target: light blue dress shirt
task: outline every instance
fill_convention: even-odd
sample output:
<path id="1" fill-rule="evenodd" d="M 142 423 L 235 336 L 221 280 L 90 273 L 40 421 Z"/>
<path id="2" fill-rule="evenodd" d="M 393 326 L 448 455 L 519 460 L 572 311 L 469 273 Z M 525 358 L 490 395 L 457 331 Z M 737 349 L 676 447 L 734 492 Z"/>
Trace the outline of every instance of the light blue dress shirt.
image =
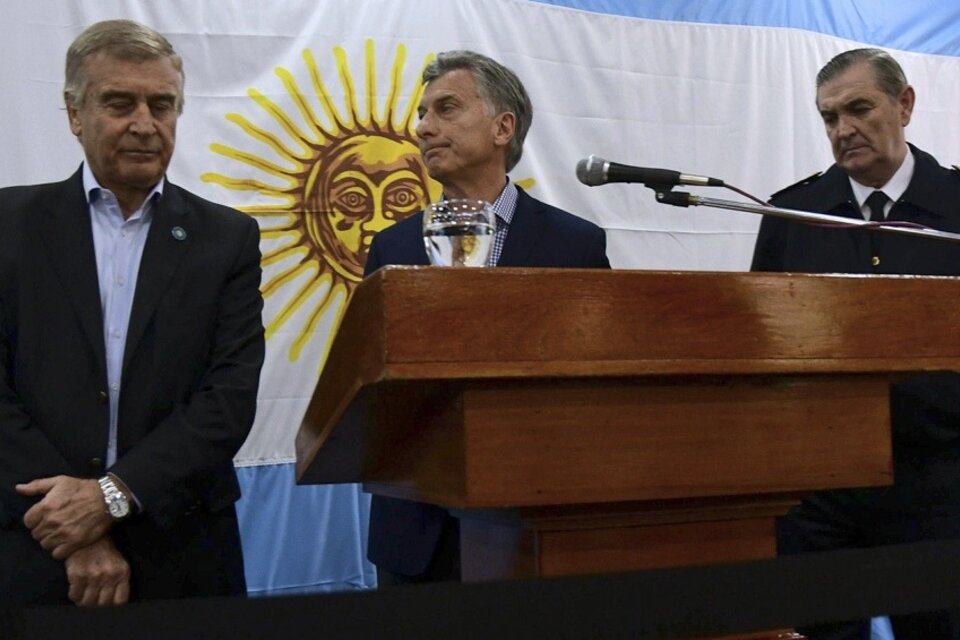
<path id="1" fill-rule="evenodd" d="M 109 404 L 109 430 L 105 453 L 106 469 L 110 468 L 117 460 L 118 413 L 124 354 L 130 316 L 133 303 L 140 263 L 156 204 L 161 196 L 164 182 L 161 178 L 139 209 L 125 219 L 116 197 L 112 192 L 100 186 L 89 167 L 84 163 L 83 184 L 88 203 L 94 242 L 103 321 Z"/>

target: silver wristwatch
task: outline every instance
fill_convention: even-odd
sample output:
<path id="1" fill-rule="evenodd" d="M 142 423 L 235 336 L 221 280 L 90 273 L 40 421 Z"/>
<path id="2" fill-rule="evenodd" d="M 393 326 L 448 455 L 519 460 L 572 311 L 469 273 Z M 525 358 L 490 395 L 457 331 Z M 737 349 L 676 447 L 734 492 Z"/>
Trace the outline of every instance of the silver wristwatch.
<path id="1" fill-rule="evenodd" d="M 121 520 L 130 514 L 130 504 L 127 497 L 117 486 L 113 479 L 108 475 L 99 478 L 98 482 L 101 489 L 106 506 L 107 511 L 114 520 Z"/>

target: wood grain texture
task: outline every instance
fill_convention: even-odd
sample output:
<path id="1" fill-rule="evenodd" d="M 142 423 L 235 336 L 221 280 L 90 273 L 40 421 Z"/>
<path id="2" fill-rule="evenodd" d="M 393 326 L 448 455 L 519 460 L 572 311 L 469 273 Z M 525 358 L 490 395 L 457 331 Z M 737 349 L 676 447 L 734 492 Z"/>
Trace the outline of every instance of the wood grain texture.
<path id="1" fill-rule="evenodd" d="M 357 481 L 362 464 L 341 475 L 307 470 L 342 420 L 344 429 L 367 429 L 363 421 L 382 413 L 383 402 L 396 400 L 395 382 L 455 383 L 436 392 L 457 395 L 465 382 L 490 381 L 507 386 L 529 380 L 644 378 L 659 376 L 761 376 L 768 380 L 784 375 L 901 374 L 912 371 L 960 369 L 960 305 L 960 281 L 949 278 L 905 276 L 825 276 L 821 275 L 525 269 L 446 269 L 423 267 L 391 267 L 380 270 L 355 288 L 297 438 L 298 476 L 302 482 Z M 347 410 L 356 403 L 369 405 L 361 412 Z"/>
<path id="2" fill-rule="evenodd" d="M 297 438 L 299 482 L 364 482 L 367 491 L 460 509 L 464 579 L 477 580 L 678 566 L 772 557 L 775 552 L 774 520 L 805 492 L 826 488 L 883 485 L 892 481 L 888 396 L 889 382 L 917 371 L 960 370 L 960 280 L 950 278 L 522 269 L 453 269 L 390 267 L 361 282 L 350 301 Z M 740 638 L 795 638 L 787 630 L 736 636 Z"/>
<path id="3" fill-rule="evenodd" d="M 761 518 L 652 526 L 619 526 L 558 530 L 512 529 L 503 524 L 461 522 L 463 547 L 463 577 L 465 581 L 497 580 L 507 578 L 562 576 L 698 565 L 771 558 L 775 556 L 775 542 L 772 519 Z M 513 559 L 505 565 L 504 559 Z"/>
<path id="4" fill-rule="evenodd" d="M 796 371 L 831 370 L 845 360 L 858 370 L 888 370 L 885 359 L 900 360 L 906 356 L 919 361 L 902 370 L 912 370 L 924 359 L 937 366 L 947 358 L 960 358 L 960 344 L 953 329 L 960 320 L 960 309 L 954 303 L 960 291 L 957 279 L 907 276 L 829 276 L 776 274 L 517 269 L 445 269 L 406 267 L 379 271 L 369 286 L 382 289 L 387 377 L 392 366 L 405 364 L 478 363 L 529 376 L 529 367 L 554 362 L 559 376 L 566 366 L 567 376 L 592 369 L 578 369 L 576 363 L 626 367 L 632 375 L 646 370 L 631 367 L 630 362 L 657 363 L 661 373 L 692 373 L 686 363 L 693 360 L 715 368 L 704 373 L 748 373 L 752 367 L 773 367 Z M 908 316 L 924 319 L 923 332 L 892 326 L 888 319 Z"/>
<path id="5" fill-rule="evenodd" d="M 391 496 L 465 508 L 616 502 L 807 491 L 829 487 L 882 485 L 892 482 L 887 385 L 882 377 L 846 375 L 766 378 L 703 378 L 518 381 L 503 388 L 490 382 L 462 385 L 456 393 L 435 395 L 427 411 L 403 413 L 403 407 L 414 395 L 408 388 L 394 395 L 388 428 L 382 430 L 395 436 L 391 443 L 369 449 L 363 476 L 371 490 Z"/>

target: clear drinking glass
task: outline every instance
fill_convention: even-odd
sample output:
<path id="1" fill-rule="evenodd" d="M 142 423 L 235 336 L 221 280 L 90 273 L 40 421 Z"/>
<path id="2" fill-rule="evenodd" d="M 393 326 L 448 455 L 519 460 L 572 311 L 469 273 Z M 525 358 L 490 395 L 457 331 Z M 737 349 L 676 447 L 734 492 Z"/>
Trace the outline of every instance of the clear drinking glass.
<path id="1" fill-rule="evenodd" d="M 423 225 L 423 237 L 427 255 L 434 266 L 457 266 L 480 267 L 487 265 L 494 240 L 496 217 L 491 204 L 483 200 L 451 199 L 431 204 L 424 210 Z"/>

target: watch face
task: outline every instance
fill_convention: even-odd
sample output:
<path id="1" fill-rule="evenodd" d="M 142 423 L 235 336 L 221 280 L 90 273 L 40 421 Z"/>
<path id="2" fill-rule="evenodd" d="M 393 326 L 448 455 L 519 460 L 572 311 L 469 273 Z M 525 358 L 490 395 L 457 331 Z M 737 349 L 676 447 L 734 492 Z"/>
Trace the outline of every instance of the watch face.
<path id="1" fill-rule="evenodd" d="M 129 512 L 129 503 L 120 495 L 119 494 L 112 496 L 108 503 L 108 510 L 111 516 L 118 519 L 126 516 Z"/>
<path id="2" fill-rule="evenodd" d="M 120 491 L 109 477 L 106 476 L 98 480 L 105 502 L 109 515 L 117 520 L 126 517 L 130 511 L 130 505 L 125 495 Z"/>

